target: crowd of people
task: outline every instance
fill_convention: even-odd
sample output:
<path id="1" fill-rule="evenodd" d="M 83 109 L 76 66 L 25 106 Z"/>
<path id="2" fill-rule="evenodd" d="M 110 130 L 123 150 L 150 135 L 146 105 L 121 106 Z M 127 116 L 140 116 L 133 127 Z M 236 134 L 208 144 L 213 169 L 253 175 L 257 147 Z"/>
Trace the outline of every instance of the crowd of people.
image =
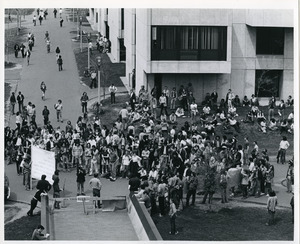
<path id="1" fill-rule="evenodd" d="M 100 175 L 114 181 L 119 177 L 129 178 L 129 188 L 146 207 L 151 214 L 159 213 L 162 217 L 170 208 L 170 217 L 173 218 L 171 235 L 177 233 L 174 221 L 176 211 L 195 204 L 196 195 L 203 195 L 201 203 L 212 203 L 214 194 L 220 191 L 222 204 L 228 202 L 228 195 L 236 196 L 240 193 L 244 199 L 250 196 L 260 197 L 262 194 L 273 195 L 272 186 L 275 172 L 273 164 L 269 162 L 268 150 L 264 148 L 256 141 L 250 142 L 247 136 L 239 141 L 238 136 L 243 130 L 242 122 L 257 125 L 262 133 L 278 130 L 282 135 L 277 157 L 277 163 L 286 164 L 286 152 L 289 146 L 286 134 L 293 133 L 293 112 L 286 117 L 285 108 L 294 105 L 291 95 L 285 103 L 282 99 L 277 105 L 275 97 L 270 98 L 267 119 L 260 108 L 258 98 L 253 94 L 249 100 L 246 95 L 242 100 L 229 89 L 226 97 L 218 100 L 218 92 L 207 93 L 203 102 L 196 104 L 194 96 L 195 92 L 190 82 L 187 87 L 181 86 L 178 91 L 175 87 L 171 91 L 165 86 L 160 95 L 156 87 L 149 92 L 143 85 L 138 94 L 131 90 L 128 103 L 124 104 L 111 128 L 104 124 L 99 115 L 89 118 L 87 106 L 88 95 L 84 93 L 80 99 L 82 106 L 82 113 L 75 122 L 68 120 L 64 128 L 60 126 L 54 128 L 51 123 L 49 110 L 46 105 L 41 112 L 44 118 L 42 126 L 36 122 L 36 106 L 30 102 L 24 107 L 24 96 L 19 90 L 18 97 L 13 92 L 10 97 L 11 111 L 15 115 L 15 104 L 18 103 L 20 109 L 16 113 L 15 128 L 5 127 L 5 155 L 8 164 L 16 163 L 16 174 L 23 175 L 25 190 L 30 190 L 31 150 L 32 145 L 55 153 L 56 170 L 75 173 L 78 187 L 77 195 L 84 195 L 85 175 Z M 289 193 L 293 184 L 293 160 L 290 160 L 287 175 Z M 54 105 L 57 121 L 62 123 L 62 99 Z M 245 118 L 239 120 L 238 110 L 243 107 L 250 108 Z M 104 36 L 102 45 L 99 36 L 99 50 L 108 48 Z M 111 103 L 115 103 L 115 88 L 112 84 L 111 93 Z M 45 97 L 46 85 L 41 83 L 42 99 Z M 276 108 L 278 115 L 274 116 Z"/>
<path id="2" fill-rule="evenodd" d="M 23 174 L 25 187 L 29 190 L 30 168 L 30 146 L 34 145 L 46 150 L 55 152 L 56 169 L 68 172 L 76 170 L 78 189 L 77 195 L 84 194 L 85 174 L 93 175 L 98 174 L 113 181 L 119 177 L 128 178 L 131 191 L 138 191 L 137 198 L 143 201 L 151 214 L 158 213 L 164 215 L 171 199 L 178 211 L 190 205 L 194 205 L 196 194 L 203 195 L 201 203 L 212 203 L 214 193 L 220 192 L 222 204 L 228 202 L 228 195 L 235 196 L 241 193 L 243 199 L 251 196 L 260 197 L 262 193 L 267 195 L 271 192 L 274 175 L 274 165 L 270 163 L 267 149 L 259 150 L 259 143 L 255 141 L 251 143 L 246 136 L 243 141 L 238 141 L 238 134 L 242 128 L 236 120 L 237 115 L 228 111 L 234 107 L 230 90 L 225 101 L 226 114 L 223 109 L 218 113 L 220 105 L 215 102 L 216 93 L 202 104 L 203 111 L 199 113 L 199 107 L 193 98 L 192 85 L 178 92 L 169 97 L 165 89 L 159 97 L 157 105 L 155 91 L 152 89 L 151 96 L 143 86 L 137 95 L 131 90 L 129 102 L 120 110 L 119 115 L 111 128 L 103 124 L 99 115 L 92 118 L 87 115 L 87 107 L 83 105 L 82 112 L 75 124 L 68 120 L 65 128 L 52 126 L 46 106 L 43 111 L 44 125 L 39 128 L 35 120 L 35 107 L 30 101 L 26 107 L 19 104 L 19 110 L 16 115 L 16 128 L 5 127 L 5 151 L 9 163 L 16 163 L 17 173 Z M 289 145 L 287 138 L 284 134 L 278 148 L 277 163 L 286 163 L 285 155 Z M 293 175 L 292 160 L 287 174 L 288 184 L 288 191 L 291 191 Z M 60 100 L 55 107 L 61 106 L 57 115 L 57 121 L 61 120 L 62 105 Z M 182 107 L 183 111 L 182 116 L 177 116 L 175 111 Z M 185 122 L 177 121 L 178 117 L 190 117 Z M 186 89 L 189 96 L 186 100 L 178 97 L 183 96 Z M 17 100 L 24 102 L 24 97 L 20 91 Z M 225 134 L 232 126 L 234 133 Z M 87 97 L 85 92 L 81 98 L 81 103 Z M 174 105 L 174 95 L 178 96 Z M 258 104 L 253 103 L 251 109 Z M 260 117 L 256 115 L 257 123 Z M 269 118 L 274 119 L 274 114 Z M 230 120 L 235 120 L 234 125 Z"/>

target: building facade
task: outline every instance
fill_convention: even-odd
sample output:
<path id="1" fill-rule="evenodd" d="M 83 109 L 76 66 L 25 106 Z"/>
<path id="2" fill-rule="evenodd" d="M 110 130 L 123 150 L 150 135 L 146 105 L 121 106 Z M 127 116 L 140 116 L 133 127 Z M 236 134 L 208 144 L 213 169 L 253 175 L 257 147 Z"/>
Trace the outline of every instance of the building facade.
<path id="1" fill-rule="evenodd" d="M 138 92 L 142 84 L 150 91 L 155 85 L 160 92 L 166 85 L 170 90 L 175 86 L 178 90 L 181 85 L 187 86 L 189 82 L 193 85 L 196 102 L 202 102 L 207 92 L 217 91 L 220 98 L 225 97 L 229 88 L 241 98 L 245 95 L 250 96 L 254 94 L 263 100 L 273 95 L 281 99 L 286 99 L 289 95 L 293 95 L 293 81 L 294 35 L 293 10 L 217 9 L 90 9 L 90 20 L 92 27 L 111 40 L 111 58 L 113 62 L 126 61 L 126 76 L 123 80 L 126 86 L 134 89 Z"/>

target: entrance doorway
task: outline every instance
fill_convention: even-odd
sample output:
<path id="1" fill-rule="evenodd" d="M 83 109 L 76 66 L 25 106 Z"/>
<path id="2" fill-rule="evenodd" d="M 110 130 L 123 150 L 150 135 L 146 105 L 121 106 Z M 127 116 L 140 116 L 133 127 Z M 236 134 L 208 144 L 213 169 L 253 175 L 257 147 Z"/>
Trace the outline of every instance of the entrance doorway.
<path id="1" fill-rule="evenodd" d="M 162 74 L 155 74 L 154 77 L 154 85 L 156 88 L 156 97 L 158 100 L 162 92 Z"/>

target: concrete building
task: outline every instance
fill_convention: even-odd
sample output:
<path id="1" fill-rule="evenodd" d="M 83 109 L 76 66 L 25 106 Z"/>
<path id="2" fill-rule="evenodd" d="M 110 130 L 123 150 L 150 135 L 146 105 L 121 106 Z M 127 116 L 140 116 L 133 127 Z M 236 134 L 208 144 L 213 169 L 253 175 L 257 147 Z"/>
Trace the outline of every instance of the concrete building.
<path id="1" fill-rule="evenodd" d="M 128 88 L 135 88 L 138 93 L 142 84 L 150 90 L 155 86 L 160 92 L 166 85 L 170 90 L 175 86 L 178 91 L 181 85 L 186 86 L 189 82 L 193 85 L 196 102 L 202 102 L 207 92 L 218 91 L 219 99 L 226 96 L 229 88 L 241 98 L 246 95 L 256 94 L 263 101 L 272 95 L 284 99 L 293 94 L 293 71 L 294 35 L 293 10 L 215 9 L 90 9 L 90 22 L 94 28 L 111 40 L 111 52 L 110 56 L 113 62 L 126 61 L 126 77 L 122 78 Z"/>

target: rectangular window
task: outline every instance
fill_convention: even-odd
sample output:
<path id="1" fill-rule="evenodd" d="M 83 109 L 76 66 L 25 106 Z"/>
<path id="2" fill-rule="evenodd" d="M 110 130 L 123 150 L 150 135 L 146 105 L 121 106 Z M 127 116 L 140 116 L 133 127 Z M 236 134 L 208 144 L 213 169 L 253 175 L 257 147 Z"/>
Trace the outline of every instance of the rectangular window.
<path id="1" fill-rule="evenodd" d="M 261 97 L 270 97 L 272 96 L 279 97 L 279 92 L 280 82 L 282 79 L 283 70 L 256 70 L 255 88 L 255 92 L 256 96 Z"/>
<path id="2" fill-rule="evenodd" d="M 227 36 L 227 27 L 190 26 L 152 26 L 151 35 L 152 33 L 151 58 L 153 60 L 226 60 Z"/>
<path id="3" fill-rule="evenodd" d="M 124 30 L 124 8 L 121 8 L 121 30 Z"/>
<path id="4" fill-rule="evenodd" d="M 284 53 L 284 28 L 268 27 L 260 27 L 256 28 L 256 54 L 277 55 L 283 55 Z"/>

